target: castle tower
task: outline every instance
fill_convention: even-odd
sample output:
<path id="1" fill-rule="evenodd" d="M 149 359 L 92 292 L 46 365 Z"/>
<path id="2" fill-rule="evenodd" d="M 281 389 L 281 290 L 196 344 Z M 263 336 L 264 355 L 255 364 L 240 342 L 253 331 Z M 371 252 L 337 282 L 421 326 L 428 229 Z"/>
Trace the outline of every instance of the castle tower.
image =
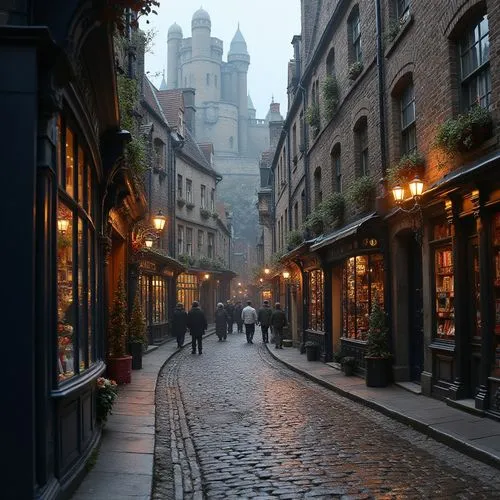
<path id="1" fill-rule="evenodd" d="M 230 49 L 228 53 L 228 63 L 234 67 L 236 72 L 236 103 L 238 107 L 239 119 L 238 129 L 239 149 L 240 154 L 245 154 L 248 149 L 248 103 L 247 80 L 248 69 L 250 62 L 250 57 L 247 50 L 247 46 L 243 36 L 238 25 L 238 28 L 231 42 Z"/>
<path id="2" fill-rule="evenodd" d="M 179 50 L 183 35 L 181 27 L 176 22 L 169 27 L 167 38 L 167 46 L 168 50 L 167 55 L 168 60 L 167 71 L 167 89 L 179 88 L 179 68 L 178 64 L 179 56 Z"/>

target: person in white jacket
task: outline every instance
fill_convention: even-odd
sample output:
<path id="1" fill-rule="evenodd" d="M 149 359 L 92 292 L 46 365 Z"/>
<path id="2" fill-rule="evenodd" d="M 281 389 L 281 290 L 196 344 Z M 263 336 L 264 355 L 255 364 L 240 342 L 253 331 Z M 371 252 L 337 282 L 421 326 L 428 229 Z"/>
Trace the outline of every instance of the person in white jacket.
<path id="1" fill-rule="evenodd" d="M 245 326 L 245 330 L 247 341 L 247 343 L 253 344 L 253 338 L 255 331 L 255 325 L 257 321 L 257 313 L 255 309 L 251 306 L 251 301 L 247 301 L 247 306 L 242 310 L 241 317 Z"/>

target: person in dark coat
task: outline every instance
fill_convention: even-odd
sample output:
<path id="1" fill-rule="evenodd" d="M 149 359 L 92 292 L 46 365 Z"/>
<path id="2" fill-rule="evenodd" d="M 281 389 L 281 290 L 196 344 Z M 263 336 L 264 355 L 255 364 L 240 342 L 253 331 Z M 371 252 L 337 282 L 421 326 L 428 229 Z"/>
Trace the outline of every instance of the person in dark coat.
<path id="1" fill-rule="evenodd" d="M 226 340 L 227 336 L 227 332 L 228 316 L 223 303 L 218 303 L 217 308 L 215 312 L 215 322 L 216 334 L 220 341 Z"/>
<path id="2" fill-rule="evenodd" d="M 175 335 L 177 340 L 177 344 L 179 349 L 183 347 L 185 336 L 187 329 L 187 320 L 188 316 L 183 304 L 179 302 L 173 312 L 172 327 L 173 334 Z"/>
<path id="3" fill-rule="evenodd" d="M 281 303 L 277 302 L 274 310 L 271 317 L 271 326 L 273 327 L 273 331 L 275 339 L 275 349 L 282 349 L 283 332 L 283 328 L 287 325 L 287 321 L 286 316 L 284 312 L 281 308 Z"/>
<path id="4" fill-rule="evenodd" d="M 202 354 L 202 341 L 203 335 L 208 326 L 206 318 L 204 313 L 200 307 L 198 301 L 193 301 L 191 309 L 188 314 L 187 325 L 190 331 L 192 338 L 192 353 L 195 354 L 197 348 L 199 354 Z"/>
<path id="5" fill-rule="evenodd" d="M 243 330 L 243 326 L 242 313 L 243 307 L 241 303 L 241 301 L 237 301 L 234 310 L 233 318 L 234 320 L 237 324 L 237 332 L 242 334 Z"/>
<path id="6" fill-rule="evenodd" d="M 258 312 L 258 323 L 260 323 L 262 334 L 262 339 L 263 343 L 268 343 L 268 332 L 271 325 L 271 317 L 273 312 L 269 305 L 269 301 L 265 299 L 262 306 Z"/>
<path id="7" fill-rule="evenodd" d="M 227 317 L 227 331 L 228 335 L 233 333 L 234 315 L 234 306 L 231 300 L 227 300 L 225 307 L 225 309 Z"/>

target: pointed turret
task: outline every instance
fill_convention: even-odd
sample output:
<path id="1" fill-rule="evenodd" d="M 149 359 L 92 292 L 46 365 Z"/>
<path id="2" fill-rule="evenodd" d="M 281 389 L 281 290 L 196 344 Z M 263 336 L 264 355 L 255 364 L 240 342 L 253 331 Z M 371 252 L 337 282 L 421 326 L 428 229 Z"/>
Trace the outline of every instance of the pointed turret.
<path id="1" fill-rule="evenodd" d="M 167 84 L 165 78 L 165 72 L 163 69 L 162 80 L 159 89 L 160 90 L 166 90 L 167 88 Z"/>
<path id="2" fill-rule="evenodd" d="M 170 27 L 168 31 L 167 42 L 167 81 L 166 88 L 172 89 L 178 87 L 178 58 L 179 50 L 183 35 L 181 27 L 176 23 L 174 22 Z"/>

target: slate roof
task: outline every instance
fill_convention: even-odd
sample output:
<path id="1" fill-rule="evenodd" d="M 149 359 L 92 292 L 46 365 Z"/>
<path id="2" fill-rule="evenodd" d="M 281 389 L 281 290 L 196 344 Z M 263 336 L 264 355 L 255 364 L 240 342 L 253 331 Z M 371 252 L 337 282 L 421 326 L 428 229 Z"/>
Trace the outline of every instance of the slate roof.
<path id="1" fill-rule="evenodd" d="M 143 78 L 143 97 L 146 102 L 157 114 L 163 118 L 168 125 L 169 121 L 168 121 L 160 104 L 157 97 L 158 90 L 154 86 L 150 80 L 145 76 Z"/>
<path id="2" fill-rule="evenodd" d="M 183 95 L 182 91 L 178 89 L 173 89 L 169 90 L 157 90 L 156 95 L 160 105 L 165 115 L 168 122 L 174 129 L 178 126 L 179 118 L 178 119 L 179 109 L 184 109 L 184 104 Z"/>

